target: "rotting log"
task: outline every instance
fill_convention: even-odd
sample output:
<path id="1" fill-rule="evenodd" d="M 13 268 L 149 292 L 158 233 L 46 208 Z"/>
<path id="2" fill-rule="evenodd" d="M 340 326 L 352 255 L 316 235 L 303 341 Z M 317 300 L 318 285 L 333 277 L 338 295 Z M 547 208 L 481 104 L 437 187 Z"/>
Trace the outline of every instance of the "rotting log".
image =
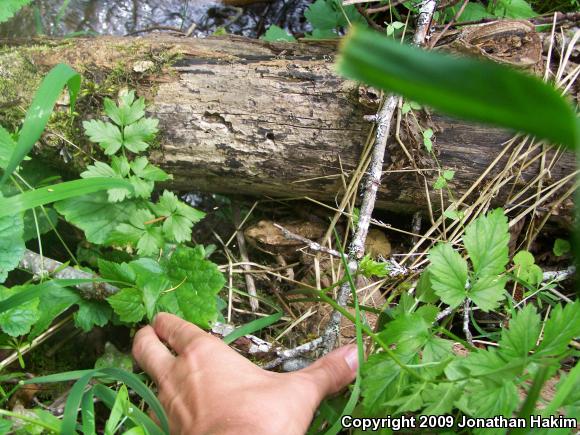
<path id="1" fill-rule="evenodd" d="M 25 107 L 42 76 L 50 67 L 62 62 L 72 65 L 85 77 L 85 95 L 77 105 L 82 116 L 93 116 L 100 107 L 102 95 L 113 96 L 122 86 L 133 86 L 150 101 L 149 115 L 160 119 L 160 146 L 151 152 L 152 160 L 174 175 L 173 188 L 186 191 L 197 190 L 213 192 L 288 197 L 306 196 L 333 201 L 343 188 L 342 174 L 350 174 L 357 165 L 371 126 L 363 117 L 376 112 L 376 97 L 372 91 L 339 77 L 332 67 L 337 46 L 332 43 L 273 43 L 236 37 L 198 39 L 157 36 L 133 38 L 106 37 L 61 40 L 1 41 L 0 60 L 0 118 L 8 119 L 13 106 Z M 512 134 L 506 131 L 433 114 L 429 117 L 418 115 L 422 128 L 434 128 L 437 157 L 443 168 L 456 170 L 451 186 L 456 198 L 477 179 L 497 155 Z M 404 156 L 397 141 L 389 138 L 390 157 L 387 161 L 377 207 L 398 211 L 425 209 L 427 203 L 424 183 Z M 437 176 L 435 161 L 421 148 L 420 133 L 402 123 L 401 135 L 419 168 L 432 168 L 424 173 L 430 186 Z M 86 163 L 83 154 L 53 136 L 36 150 L 57 164 L 59 148 L 67 146 L 74 159 L 65 166 L 77 169 Z M 556 181 L 576 170 L 574 157 L 566 152 L 551 171 L 551 179 Z M 67 132 L 71 140 L 86 150 L 89 145 L 76 128 Z M 524 184 L 538 173 L 540 161 L 526 169 L 518 183 Z M 495 197 L 496 204 L 502 204 L 511 185 Z M 431 189 L 433 206 L 439 205 L 439 194 Z M 565 201 L 560 207 L 569 211 L 571 204 Z"/>

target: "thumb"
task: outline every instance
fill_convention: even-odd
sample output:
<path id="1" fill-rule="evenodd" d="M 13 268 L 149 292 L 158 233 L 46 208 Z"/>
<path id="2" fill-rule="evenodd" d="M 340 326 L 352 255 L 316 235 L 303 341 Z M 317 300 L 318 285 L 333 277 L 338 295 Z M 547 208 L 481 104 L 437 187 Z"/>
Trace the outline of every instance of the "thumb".
<path id="1" fill-rule="evenodd" d="M 349 384 L 355 379 L 357 369 L 359 364 L 357 346 L 353 344 L 342 347 L 335 350 L 318 360 L 308 367 L 298 372 L 312 382 L 316 387 L 320 400 L 329 395 L 337 393 Z"/>

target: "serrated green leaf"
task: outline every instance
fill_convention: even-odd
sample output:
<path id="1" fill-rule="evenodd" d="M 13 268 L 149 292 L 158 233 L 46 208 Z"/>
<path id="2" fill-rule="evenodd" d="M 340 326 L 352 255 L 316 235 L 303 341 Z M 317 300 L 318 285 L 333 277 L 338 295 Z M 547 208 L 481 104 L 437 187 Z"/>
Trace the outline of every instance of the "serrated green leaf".
<path id="1" fill-rule="evenodd" d="M 407 412 L 411 412 L 416 411 L 423 407 L 423 403 L 422 393 L 426 385 L 422 384 L 420 385 L 413 385 L 409 391 L 409 395 L 400 395 L 390 400 L 385 403 L 386 406 L 392 406 L 396 408 L 393 414 L 399 414 Z"/>
<path id="2" fill-rule="evenodd" d="M 16 215 L 0 217 L 0 284 L 5 281 L 10 271 L 17 267 L 24 254 L 25 249 L 25 245 L 23 237 L 24 225 L 21 213 Z"/>
<path id="3" fill-rule="evenodd" d="M 146 180 L 155 181 L 165 181 L 172 178 L 172 177 L 160 168 L 156 166 L 151 164 L 146 157 L 138 157 L 132 161 L 130 165 L 131 169 L 137 176 Z"/>
<path id="4" fill-rule="evenodd" d="M 511 379 L 503 380 L 498 383 L 486 383 L 484 387 L 478 388 L 471 392 L 469 396 L 469 402 L 474 410 L 476 416 L 482 418 L 489 418 L 501 415 L 505 417 L 512 417 L 513 412 L 516 410 L 519 403 L 518 389 Z"/>
<path id="5" fill-rule="evenodd" d="M 117 177 L 118 175 L 113 169 L 112 167 L 105 163 L 101 162 L 96 162 L 92 165 L 87 166 L 86 170 L 79 175 L 83 178 L 106 177 Z"/>
<path id="6" fill-rule="evenodd" d="M 154 187 L 154 182 L 152 181 L 144 180 L 138 177 L 134 176 L 130 176 L 129 181 L 133 187 L 135 197 L 140 198 L 148 198 L 150 197 Z"/>
<path id="7" fill-rule="evenodd" d="M 39 299 L 34 298 L 24 302 L 18 306 L 2 312 L 0 312 L 0 327 L 4 333 L 14 337 L 24 335 L 28 333 L 33 325 L 40 317 L 40 313 L 38 309 Z M 0 285 L 0 300 L 4 300 L 26 289 L 29 286 L 15 286 L 10 289 Z"/>
<path id="8" fill-rule="evenodd" d="M 138 153 L 147 149 L 149 145 L 147 142 L 154 138 L 155 135 L 158 131 L 158 120 L 151 118 L 142 118 L 140 120 L 125 127 L 123 133 L 123 146 L 134 153 Z"/>
<path id="9" fill-rule="evenodd" d="M 115 294 L 107 298 L 107 300 L 115 312 L 119 317 L 121 321 L 129 323 L 136 323 L 140 321 L 145 314 L 145 308 L 143 304 L 141 291 L 135 288 L 124 288 Z"/>
<path id="10" fill-rule="evenodd" d="M 464 392 L 454 383 L 442 383 L 431 385 L 423 390 L 423 398 L 426 406 L 421 415 L 439 415 L 450 414 L 454 408 L 455 402 L 461 395 Z"/>
<path id="11" fill-rule="evenodd" d="M 276 42 L 280 41 L 287 42 L 294 42 L 297 40 L 285 30 L 276 25 L 271 25 L 266 32 L 260 39 L 271 42 Z"/>
<path id="12" fill-rule="evenodd" d="M 137 284 L 142 292 L 142 297 L 146 313 L 149 320 L 152 320 L 155 315 L 159 310 L 157 310 L 157 303 L 163 292 L 169 289 L 171 286 L 169 279 L 163 275 L 144 274 L 140 274 Z"/>
<path id="13" fill-rule="evenodd" d="M 394 382 L 404 376 L 401 372 L 401 367 L 393 362 L 385 353 L 371 355 L 366 362 L 364 362 L 361 369 L 362 375 L 361 385 L 363 400 L 363 405 L 366 414 L 373 415 L 380 415 L 386 407 L 385 403 L 397 395 L 400 382 Z"/>
<path id="14" fill-rule="evenodd" d="M 538 265 L 534 264 L 535 260 L 532 254 L 527 251 L 524 250 L 520 251 L 514 256 L 513 261 L 515 266 L 514 271 L 516 277 L 531 285 L 535 285 L 541 282 L 543 278 L 543 271 Z"/>
<path id="15" fill-rule="evenodd" d="M 304 13 L 305 17 L 314 29 L 325 30 L 332 30 L 336 28 L 341 20 L 340 12 L 333 6 L 333 0 L 316 0 Z"/>
<path id="16" fill-rule="evenodd" d="M 505 296 L 505 285 L 507 281 L 507 278 L 494 276 L 482 276 L 475 281 L 475 282 L 469 290 L 468 293 L 469 298 L 481 309 L 486 312 L 496 309 L 499 304 L 499 301 L 503 300 Z"/>
<path id="17" fill-rule="evenodd" d="M 491 275 L 496 276 L 504 272 L 509 259 L 508 255 L 509 251 L 508 245 L 509 241 L 508 222 L 503 210 L 498 208 L 482 216 L 480 216 L 467 226 L 463 237 L 463 241 L 471 260 L 476 275 L 481 276 Z"/>
<path id="18" fill-rule="evenodd" d="M 131 165 L 126 157 L 122 155 L 120 156 L 113 156 L 111 159 L 111 167 L 116 173 L 122 177 L 128 176 L 131 169 Z"/>
<path id="19" fill-rule="evenodd" d="M 91 141 L 96 143 L 103 148 L 106 155 L 113 155 L 120 149 L 123 143 L 123 137 L 120 129 L 114 124 L 97 120 L 92 120 L 90 121 L 84 121 L 83 126 L 87 135 Z"/>
<path id="20" fill-rule="evenodd" d="M 535 357 L 550 356 L 557 356 L 563 353 L 567 348 L 571 340 L 575 337 L 580 336 L 580 302 L 576 301 L 573 303 L 569 303 L 563 308 L 559 303 L 551 312 L 550 317 L 545 323 L 543 339 L 535 353 Z"/>
<path id="21" fill-rule="evenodd" d="M 384 262 L 380 262 L 376 261 L 371 258 L 370 254 L 366 254 L 363 258 L 359 263 L 359 272 L 366 277 L 369 278 L 373 276 L 380 277 L 384 277 L 388 275 L 389 271 L 388 264 Z"/>
<path id="22" fill-rule="evenodd" d="M 55 209 L 70 223 L 83 230 L 88 241 L 97 244 L 103 244 L 109 237 L 112 232 L 122 223 L 127 222 L 129 218 L 137 209 L 135 203 L 129 200 L 121 203 L 109 203 L 106 192 L 99 192 L 92 195 L 86 195 L 58 202 L 55 205 Z"/>
<path id="23" fill-rule="evenodd" d="M 34 218 L 33 210 L 27 210 L 24 214 L 24 225 L 23 238 L 25 242 L 34 239 L 38 239 L 38 232 L 41 235 L 45 234 L 55 228 L 58 222 L 58 215 L 54 209 L 49 207 L 44 207 L 44 211 L 40 208 L 34 209 L 36 216 L 36 221 Z"/>
<path id="24" fill-rule="evenodd" d="M 436 190 L 440 190 L 446 187 L 447 186 L 447 182 L 444 177 L 440 176 L 438 176 L 438 177 L 433 185 L 433 188 Z"/>
<path id="25" fill-rule="evenodd" d="M 527 305 L 525 308 L 515 313 L 511 320 L 507 329 L 502 329 L 501 336 L 499 343 L 499 347 L 500 353 L 508 359 L 517 358 L 524 358 L 528 357 L 530 351 L 534 349 L 540 333 L 540 317 L 533 305 Z"/>
<path id="26" fill-rule="evenodd" d="M 163 266 L 167 276 L 171 281 L 172 286 L 177 287 L 174 291 L 180 309 L 183 313 L 185 319 L 202 327 L 208 327 L 210 322 L 217 319 L 216 296 L 225 283 L 225 279 L 215 264 L 205 259 L 202 247 L 191 248 L 179 246 L 168 260 L 163 261 Z"/>
<path id="27" fill-rule="evenodd" d="M 572 107 L 560 93 L 549 84 L 542 82 L 540 78 L 525 74 L 498 63 L 471 58 L 460 58 L 431 51 L 426 51 L 403 44 L 377 32 L 358 27 L 351 31 L 342 45 L 338 68 L 343 75 L 387 91 L 399 94 L 446 113 L 477 121 L 486 122 L 531 134 L 573 148 L 580 144 L 580 124 Z M 543 103 L 538 107 L 538 100 Z"/>
<path id="28" fill-rule="evenodd" d="M 102 302 L 92 301 L 81 299 L 79 302 L 79 310 L 74 315 L 74 321 L 75 325 L 83 330 L 83 331 L 88 332 L 96 326 L 103 326 L 107 324 L 111 317 L 112 310 L 108 304 Z"/>
<path id="29" fill-rule="evenodd" d="M 466 296 L 466 292 L 465 288 L 467 281 L 467 262 L 448 244 L 444 243 L 440 243 L 430 250 L 428 255 L 431 265 L 429 268 L 432 288 L 442 301 L 453 308 L 459 306 L 464 300 Z"/>
<path id="30" fill-rule="evenodd" d="M 137 277 L 132 267 L 127 263 L 118 263 L 107 261 L 103 259 L 99 258 L 98 261 L 99 273 L 102 278 L 112 280 L 118 282 L 124 283 L 125 285 L 132 284 L 136 281 Z"/>

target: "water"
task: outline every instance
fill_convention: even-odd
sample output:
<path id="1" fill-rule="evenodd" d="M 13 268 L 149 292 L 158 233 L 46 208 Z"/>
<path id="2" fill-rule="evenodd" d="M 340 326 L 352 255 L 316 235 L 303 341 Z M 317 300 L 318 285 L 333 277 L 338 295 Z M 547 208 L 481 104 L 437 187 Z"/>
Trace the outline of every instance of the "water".
<path id="1" fill-rule="evenodd" d="M 7 23 L 0 25 L 0 37 L 30 37 L 42 34 L 50 36 L 101 35 L 120 35 L 143 34 L 158 31 L 166 31 L 170 28 L 199 37 L 210 35 L 224 27 L 227 33 L 259 38 L 271 24 L 277 24 L 295 34 L 301 34 L 309 30 L 304 18 L 304 11 L 311 2 L 306 0 L 278 0 L 241 7 L 229 6 L 213 0 L 36 0 L 29 6 L 20 11 L 18 15 Z"/>

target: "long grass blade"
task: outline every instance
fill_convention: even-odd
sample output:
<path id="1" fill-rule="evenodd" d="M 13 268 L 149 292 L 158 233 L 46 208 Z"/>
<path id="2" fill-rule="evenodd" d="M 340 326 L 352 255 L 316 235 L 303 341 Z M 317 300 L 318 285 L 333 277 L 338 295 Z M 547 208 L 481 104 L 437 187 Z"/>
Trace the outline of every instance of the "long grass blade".
<path id="1" fill-rule="evenodd" d="M 242 326 L 237 328 L 229 334 L 222 339 L 226 344 L 230 344 L 239 338 L 245 335 L 253 333 L 257 331 L 265 328 L 271 325 L 280 320 L 283 315 L 281 311 L 268 316 L 257 319 L 245 324 Z"/>
<path id="2" fill-rule="evenodd" d="M 58 64 L 51 70 L 43 80 L 28 110 L 19 135 L 17 145 L 8 163 L 3 176 L 0 180 L 0 186 L 4 183 L 21 162 L 41 136 L 52 112 L 55 104 L 65 86 L 68 86 L 70 98 L 70 107 L 72 112 L 80 88 L 81 80 L 80 75 L 69 66 L 64 64 Z"/>

